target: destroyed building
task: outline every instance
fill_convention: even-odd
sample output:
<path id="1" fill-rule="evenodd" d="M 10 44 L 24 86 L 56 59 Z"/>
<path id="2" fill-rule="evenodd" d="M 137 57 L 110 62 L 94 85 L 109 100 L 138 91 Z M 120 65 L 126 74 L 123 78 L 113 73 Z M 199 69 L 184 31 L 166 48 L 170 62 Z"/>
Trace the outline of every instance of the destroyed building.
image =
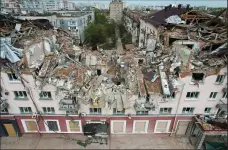
<path id="1" fill-rule="evenodd" d="M 126 29 L 132 36 L 132 43 L 137 46 L 138 46 L 139 41 L 140 25 L 140 19 L 139 21 L 140 17 L 147 15 L 146 14 L 146 13 L 134 11 L 129 11 L 125 10 L 127 11 L 123 11 L 123 22 Z"/>
<path id="2" fill-rule="evenodd" d="M 49 12 L 49 14 L 32 15 L 14 15 L 15 20 L 16 19 L 25 20 L 30 20 L 45 19 L 50 21 L 53 26 L 59 28 L 70 31 L 74 36 L 73 38 L 75 38 L 75 44 L 78 45 L 79 43 L 83 43 L 86 39 L 85 34 L 84 36 L 84 31 L 88 24 L 94 21 L 95 16 L 94 15 L 94 11 L 76 11 L 70 10 L 72 11 L 62 10 L 53 10 Z"/>
<path id="3" fill-rule="evenodd" d="M 226 38 L 223 33 L 227 30 L 223 21 L 220 17 L 200 13 L 188 8 L 182 8 L 179 4 L 178 8 L 167 7 L 159 13 L 164 15 L 168 11 L 172 11 L 171 15 L 157 21 L 156 13 L 151 17 L 146 18 L 148 26 L 153 27 L 152 34 L 147 33 L 144 38 L 148 44 L 130 50 L 124 50 L 120 53 L 114 49 L 106 51 L 101 49 L 95 50 L 85 46 L 81 47 L 75 45 L 68 31 L 53 29 L 46 20 L 24 21 L 3 17 L 1 23 L 1 49 L 5 49 L 1 54 L 2 69 L 1 78 L 1 93 L 3 109 L 1 119 L 6 121 L 1 124 L 1 128 L 6 128 L 5 123 L 10 120 L 16 132 L 24 134 L 33 132 L 38 133 L 48 133 L 52 132 L 63 133 L 71 133 L 98 134 L 91 130 L 87 131 L 89 124 L 104 124 L 103 129 L 99 134 L 106 137 L 108 133 L 103 131 L 108 131 L 112 134 L 121 133 L 142 133 L 162 135 L 184 135 L 194 122 L 195 115 L 207 116 L 209 125 L 227 117 L 227 68 L 227 49 Z M 154 22 L 158 23 L 160 27 L 154 26 Z M 53 130 L 47 127 L 45 123 L 49 124 Z M 146 25 L 140 23 L 140 29 Z M 203 143 L 199 143 L 196 147 L 200 147 Z"/>

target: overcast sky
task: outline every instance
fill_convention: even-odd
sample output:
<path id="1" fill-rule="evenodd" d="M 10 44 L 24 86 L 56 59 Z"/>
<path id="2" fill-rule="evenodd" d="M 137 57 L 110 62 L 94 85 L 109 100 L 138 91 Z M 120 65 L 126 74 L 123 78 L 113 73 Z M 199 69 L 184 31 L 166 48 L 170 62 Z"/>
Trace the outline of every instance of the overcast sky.
<path id="1" fill-rule="evenodd" d="M 150 5 L 162 5 L 177 4 L 190 4 L 192 6 L 200 6 L 217 7 L 227 7 L 227 0 L 122 0 L 127 4 Z M 77 3 L 75 4 L 80 3 L 92 3 L 94 2 L 99 3 L 103 3 L 107 4 L 110 3 L 111 0 L 68 0 Z"/>

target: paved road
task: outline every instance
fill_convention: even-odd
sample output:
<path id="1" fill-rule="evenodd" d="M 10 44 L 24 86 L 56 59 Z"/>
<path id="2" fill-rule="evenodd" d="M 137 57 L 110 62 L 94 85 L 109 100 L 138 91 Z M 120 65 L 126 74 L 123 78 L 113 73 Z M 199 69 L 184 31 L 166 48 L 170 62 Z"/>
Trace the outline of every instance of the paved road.
<path id="1" fill-rule="evenodd" d="M 188 138 L 184 137 L 185 138 L 167 137 L 156 137 L 152 135 L 115 135 L 111 137 L 111 142 L 108 142 L 108 145 L 104 144 L 101 145 L 96 143 L 92 143 L 92 144 L 87 146 L 85 149 L 140 149 L 193 149 L 193 148 L 188 141 Z M 32 136 L 24 136 L 22 137 L 2 137 L 1 140 L 1 149 L 84 149 L 82 146 L 78 145 L 76 141 L 61 138 L 57 137 L 43 136 L 44 137 Z M 78 139 L 83 139 L 83 137 L 81 136 L 75 136 L 71 138 Z"/>

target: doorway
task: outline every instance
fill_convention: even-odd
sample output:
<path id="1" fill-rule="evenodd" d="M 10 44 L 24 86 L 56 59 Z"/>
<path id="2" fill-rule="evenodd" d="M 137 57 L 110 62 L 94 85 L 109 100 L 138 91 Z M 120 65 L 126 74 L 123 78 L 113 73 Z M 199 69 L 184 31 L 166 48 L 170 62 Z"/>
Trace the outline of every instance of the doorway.
<path id="1" fill-rule="evenodd" d="M 4 123 L 3 125 L 9 137 L 10 136 L 17 136 L 16 131 L 14 128 L 12 123 Z"/>

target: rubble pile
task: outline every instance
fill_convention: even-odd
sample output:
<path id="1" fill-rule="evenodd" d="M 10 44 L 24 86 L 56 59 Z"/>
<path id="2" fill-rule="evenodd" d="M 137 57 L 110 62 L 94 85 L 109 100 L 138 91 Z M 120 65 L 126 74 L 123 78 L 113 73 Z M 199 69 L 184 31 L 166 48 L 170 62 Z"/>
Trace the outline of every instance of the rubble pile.
<path id="1" fill-rule="evenodd" d="M 157 18 L 156 25 L 160 24 L 158 39 L 153 34 L 148 35 L 147 48 L 136 48 L 131 45 L 126 46 L 127 50 L 121 49 L 121 53 L 114 50 L 105 50 L 101 49 L 93 50 L 91 48 L 74 45 L 74 41 L 70 33 L 63 30 L 54 28 L 45 20 L 36 20 L 32 21 L 24 20 L 18 20 L 11 17 L 1 16 L 0 20 L 1 32 L 1 59 L 3 67 L 12 70 L 22 81 L 25 86 L 27 83 L 21 75 L 26 72 L 32 74 L 35 80 L 35 87 L 40 91 L 48 84 L 53 85 L 56 89 L 56 97 L 60 105 L 60 110 L 65 110 L 72 114 L 76 114 L 82 111 L 80 105 L 89 105 L 95 108 L 104 108 L 107 110 L 114 108 L 119 112 L 129 113 L 132 108 L 138 111 L 158 111 L 158 102 L 165 102 L 169 99 L 175 97 L 175 94 L 181 90 L 183 83 L 181 79 L 187 76 L 192 76 L 192 82 L 199 86 L 203 81 L 205 77 L 218 73 L 227 63 L 227 44 L 224 42 L 227 41 L 225 24 L 219 16 L 214 17 L 187 9 L 183 11 L 172 11 L 168 18 L 161 21 L 161 18 Z M 178 12 L 178 16 L 174 14 Z"/>
<path id="2" fill-rule="evenodd" d="M 81 52 L 81 49 L 73 44 L 74 42 L 71 34 L 66 31 L 60 29 L 56 29 L 50 24 L 48 20 L 34 20 L 32 21 L 15 19 L 11 16 L 0 16 L 1 36 L 1 59 L 4 63 L 1 64 L 4 69 L 10 70 L 17 75 L 25 86 L 27 85 L 26 79 L 23 79 L 22 74 L 27 73 L 32 74 L 35 80 L 36 90 L 41 91 L 43 87 L 49 83 L 57 88 L 56 95 L 59 99 L 61 104 L 65 104 L 64 100 L 68 99 L 72 100 L 67 102 L 72 105 L 66 105 L 72 108 L 79 107 L 71 104 L 73 99 L 76 105 L 76 98 L 77 92 L 79 92 L 85 81 L 90 80 L 91 74 L 87 67 L 86 67 L 79 62 L 77 60 Z M 60 109 L 67 106 L 61 105 Z"/>
<path id="3" fill-rule="evenodd" d="M 207 117 L 202 117 L 199 116 L 195 117 L 195 118 L 201 126 L 202 127 L 204 131 L 226 131 L 228 129 L 227 126 L 227 120 L 221 120 L 213 118 Z"/>
<path id="4" fill-rule="evenodd" d="M 168 6 L 166 9 L 152 15 L 151 20 L 148 16 L 143 19 L 158 27 L 157 28 L 158 32 L 157 38 L 152 34 L 148 35 L 147 46 L 147 61 L 150 66 L 154 68 L 153 71 L 157 72 L 158 66 L 160 71 L 160 76 L 165 75 L 164 81 L 168 80 L 167 84 L 161 80 L 163 95 L 165 92 L 165 87 L 169 87 L 167 91 L 173 91 L 171 90 L 174 85 L 172 84 L 173 80 L 178 80 L 187 76 L 192 75 L 193 79 L 193 83 L 198 85 L 203 82 L 203 79 L 208 76 L 216 74 L 220 71 L 220 69 L 225 67 L 227 63 L 227 56 L 228 52 L 226 43 L 227 39 L 226 32 L 227 32 L 226 23 L 225 24 L 224 19 L 218 16 L 214 16 L 207 14 L 194 10 L 187 8 L 181 8 L 181 6 L 175 8 L 170 6 L 170 9 Z M 169 18 L 162 20 L 164 16 Z M 167 96 L 172 93 L 167 92 Z M 154 21 L 157 19 L 156 24 Z M 156 39 L 156 42 L 152 41 Z M 157 68 L 155 66 L 156 64 Z"/>

